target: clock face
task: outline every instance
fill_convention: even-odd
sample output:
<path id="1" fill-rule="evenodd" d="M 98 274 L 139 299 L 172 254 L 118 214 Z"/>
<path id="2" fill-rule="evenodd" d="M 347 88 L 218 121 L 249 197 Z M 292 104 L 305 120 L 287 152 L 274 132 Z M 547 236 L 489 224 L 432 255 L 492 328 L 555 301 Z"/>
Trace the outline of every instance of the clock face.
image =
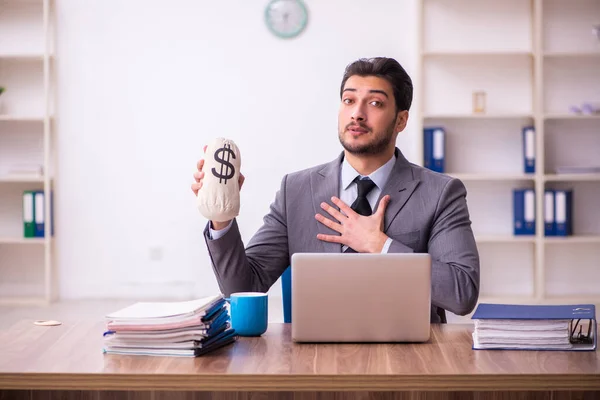
<path id="1" fill-rule="evenodd" d="M 267 6 L 265 10 L 265 20 L 267 25 L 271 32 L 280 37 L 285 38 L 291 38 L 296 36 L 304 30 L 308 19 L 307 10 L 302 0 L 272 0 Z"/>

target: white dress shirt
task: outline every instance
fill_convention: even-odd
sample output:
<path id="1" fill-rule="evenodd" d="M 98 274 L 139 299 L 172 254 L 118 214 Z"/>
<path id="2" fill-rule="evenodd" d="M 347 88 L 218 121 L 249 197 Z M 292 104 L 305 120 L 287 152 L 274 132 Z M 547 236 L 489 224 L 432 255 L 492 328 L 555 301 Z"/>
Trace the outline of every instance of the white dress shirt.
<path id="1" fill-rule="evenodd" d="M 341 178 L 340 199 L 350 207 L 358 196 L 357 183 L 354 181 L 357 176 L 366 177 L 361 175 L 347 162 L 346 158 L 343 159 L 341 171 Z M 396 159 L 395 155 L 378 169 L 367 176 L 377 185 L 367 194 L 367 199 L 374 213 L 375 211 L 376 203 L 393 169 Z M 387 253 L 393 239 L 388 238 L 382 249 L 381 253 Z M 346 250 L 348 246 L 342 245 L 342 252 Z"/>
<path id="2" fill-rule="evenodd" d="M 347 161 L 344 157 L 341 169 L 341 177 L 340 181 L 339 198 L 350 207 L 358 195 L 357 185 L 354 179 L 358 176 L 362 177 Z M 378 169 L 367 176 L 377 185 L 368 193 L 367 198 L 372 209 L 375 213 L 376 203 L 393 169 L 396 159 L 395 155 Z M 209 225 L 210 236 L 213 240 L 217 240 L 227 233 L 233 223 L 231 221 L 223 230 L 215 230 Z M 387 253 L 393 239 L 388 238 L 383 247 L 381 253 Z M 347 246 L 343 245 L 341 249 L 342 252 L 346 250 Z M 332 219 L 324 210 L 325 215 Z"/>

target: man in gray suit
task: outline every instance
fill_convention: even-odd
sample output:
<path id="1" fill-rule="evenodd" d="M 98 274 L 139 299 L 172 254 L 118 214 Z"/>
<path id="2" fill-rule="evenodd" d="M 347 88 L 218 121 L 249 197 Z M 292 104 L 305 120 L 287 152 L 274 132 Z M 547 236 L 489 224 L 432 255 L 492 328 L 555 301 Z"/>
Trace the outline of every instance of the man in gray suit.
<path id="1" fill-rule="evenodd" d="M 398 133 L 405 129 L 413 93 L 412 80 L 396 60 L 388 58 L 359 59 L 346 68 L 340 88 L 341 100 L 338 119 L 339 140 L 345 150 L 331 162 L 284 176 L 283 180 L 262 226 L 245 247 L 235 220 L 223 222 L 210 221 L 207 225 L 204 234 L 218 283 L 223 294 L 244 291 L 267 292 L 290 264 L 290 257 L 297 252 L 429 253 L 432 258 L 431 322 L 445 322 L 445 309 L 462 316 L 471 312 L 476 304 L 479 292 L 479 258 L 466 201 L 466 190 L 461 181 L 408 162 L 395 144 Z M 196 194 L 201 185 L 203 160 L 199 160 L 192 189 Z M 240 186 L 245 178 L 241 175 Z"/>

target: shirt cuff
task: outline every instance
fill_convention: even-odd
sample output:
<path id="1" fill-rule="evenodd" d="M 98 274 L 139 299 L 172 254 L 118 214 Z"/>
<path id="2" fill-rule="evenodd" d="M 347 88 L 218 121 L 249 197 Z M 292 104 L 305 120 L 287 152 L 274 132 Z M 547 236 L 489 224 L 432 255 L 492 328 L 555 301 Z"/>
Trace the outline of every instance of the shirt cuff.
<path id="1" fill-rule="evenodd" d="M 389 248 L 393 240 L 393 239 L 388 237 L 388 238 L 385 243 L 382 249 L 381 253 L 384 254 L 384 253 L 388 253 Z"/>
<path id="2" fill-rule="evenodd" d="M 231 220 L 229 224 L 224 228 L 220 230 L 216 230 L 212 229 L 212 225 L 210 221 L 209 223 L 209 231 L 210 239 L 213 240 L 217 240 L 225 235 L 231 227 L 233 222 L 233 220 Z"/>

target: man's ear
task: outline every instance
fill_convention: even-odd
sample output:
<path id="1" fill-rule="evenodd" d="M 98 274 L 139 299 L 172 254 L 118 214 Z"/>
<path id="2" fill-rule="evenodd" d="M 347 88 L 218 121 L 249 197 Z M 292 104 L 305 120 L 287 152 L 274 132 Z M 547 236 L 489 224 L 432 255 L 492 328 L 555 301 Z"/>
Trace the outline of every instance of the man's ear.
<path id="1" fill-rule="evenodd" d="M 404 130 L 407 124 L 409 114 L 407 110 L 402 110 L 397 113 L 396 118 L 395 132 L 400 132 Z"/>

